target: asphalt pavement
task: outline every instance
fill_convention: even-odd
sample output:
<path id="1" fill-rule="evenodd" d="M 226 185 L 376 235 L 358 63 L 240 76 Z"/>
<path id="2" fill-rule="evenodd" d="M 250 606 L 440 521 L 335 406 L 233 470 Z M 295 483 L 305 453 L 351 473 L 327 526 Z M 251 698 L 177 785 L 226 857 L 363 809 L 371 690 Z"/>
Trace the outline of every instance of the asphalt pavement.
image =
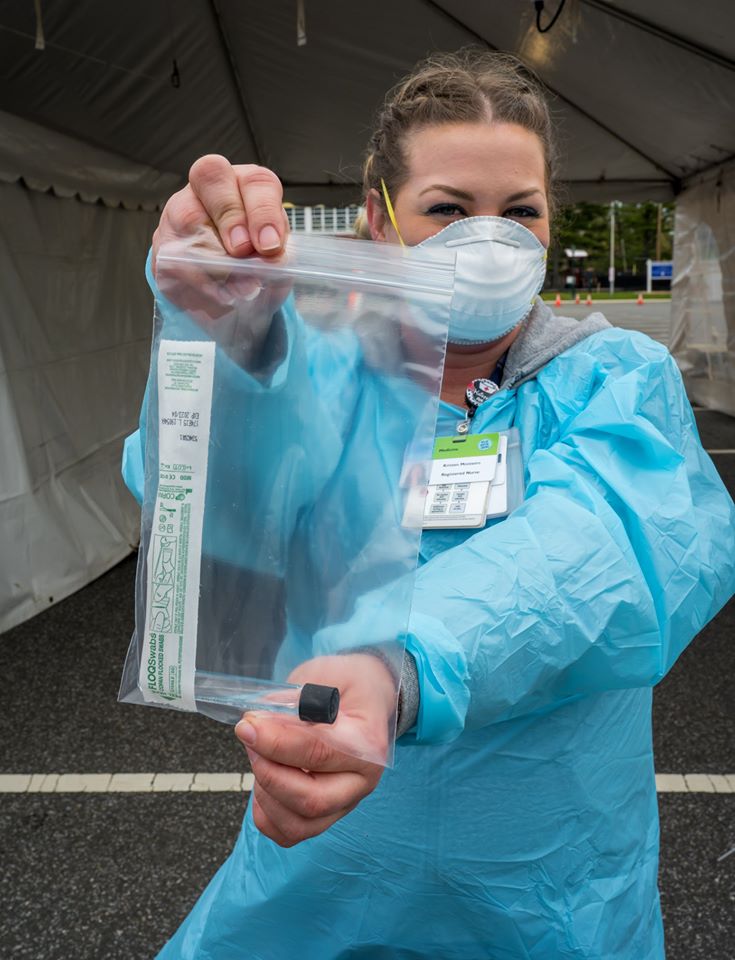
<path id="1" fill-rule="evenodd" d="M 668 346 L 671 305 L 671 300 L 646 300 L 643 305 L 638 305 L 635 300 L 623 301 L 619 300 L 593 301 L 593 306 L 585 306 L 584 301 L 579 305 L 564 300 L 559 308 L 553 307 L 553 302 L 548 305 L 559 315 L 581 318 L 594 311 L 603 313 L 611 323 L 622 328 L 638 330 Z"/>
<path id="2" fill-rule="evenodd" d="M 122 663 L 132 629 L 135 560 L 132 556 L 88 587 L 28 622 L 0 636 L 0 674 L 4 682 L 0 710 L 0 848 L 3 866 L 0 876 L 0 956 L 33 960 L 142 960 L 152 957 L 177 927 L 235 840 L 249 793 L 227 779 L 208 776 L 246 771 L 246 757 L 229 728 L 199 716 L 118 704 L 116 698 Z M 735 602 L 731 601 L 682 656 L 654 695 L 654 736 L 657 773 L 665 775 L 660 800 L 662 844 L 660 877 L 669 960 L 730 960 L 735 954 L 735 716 L 732 691 Z M 735 420 L 711 411 L 696 411 L 701 438 L 708 449 L 735 450 Z M 93 782 L 68 778 L 69 774 L 149 774 L 140 781 L 117 776 L 118 789 L 110 793 L 108 776 L 102 792 L 78 792 Z M 190 789 L 165 793 L 152 789 L 151 774 L 198 774 Z M 735 495 L 735 453 L 712 457 L 731 493 Z"/>

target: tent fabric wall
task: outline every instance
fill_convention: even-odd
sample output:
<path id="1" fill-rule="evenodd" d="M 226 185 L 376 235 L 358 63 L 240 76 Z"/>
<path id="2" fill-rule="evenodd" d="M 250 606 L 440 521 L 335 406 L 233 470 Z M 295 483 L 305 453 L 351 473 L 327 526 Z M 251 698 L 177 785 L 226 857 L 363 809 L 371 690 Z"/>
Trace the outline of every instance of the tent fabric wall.
<path id="1" fill-rule="evenodd" d="M 682 371 L 690 400 L 735 416 L 735 163 L 729 163 L 689 184 L 677 199 L 674 247 L 674 267 L 670 348 Z"/>
<path id="2" fill-rule="evenodd" d="M 0 184 L 0 377 L 0 631 L 8 629 L 76 590 L 126 556 L 138 540 L 139 510 L 120 479 L 121 443 L 136 421 L 149 363 L 151 299 L 143 277 L 144 260 L 158 214 L 105 207 L 28 190 L 21 184 Z"/>
<path id="3" fill-rule="evenodd" d="M 161 173 L 146 165 L 132 162 L 115 154 L 0 110 L 0 180 L 11 184 L 20 181 L 32 189 L 43 192 L 51 190 L 58 197 L 78 197 L 90 203 L 100 202 L 110 207 L 122 206 L 130 210 L 143 209 L 153 211 L 161 207 L 167 198 L 185 183 L 177 174 Z"/>

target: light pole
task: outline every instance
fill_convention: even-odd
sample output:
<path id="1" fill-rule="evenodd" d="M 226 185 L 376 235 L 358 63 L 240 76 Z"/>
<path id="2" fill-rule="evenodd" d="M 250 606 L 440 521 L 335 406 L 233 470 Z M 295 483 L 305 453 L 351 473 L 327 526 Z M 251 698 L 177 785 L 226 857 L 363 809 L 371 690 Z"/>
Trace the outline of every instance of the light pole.
<path id="1" fill-rule="evenodd" d="M 609 285 L 609 292 L 612 297 L 615 291 L 615 201 L 610 202 L 610 262 L 608 275 Z"/>

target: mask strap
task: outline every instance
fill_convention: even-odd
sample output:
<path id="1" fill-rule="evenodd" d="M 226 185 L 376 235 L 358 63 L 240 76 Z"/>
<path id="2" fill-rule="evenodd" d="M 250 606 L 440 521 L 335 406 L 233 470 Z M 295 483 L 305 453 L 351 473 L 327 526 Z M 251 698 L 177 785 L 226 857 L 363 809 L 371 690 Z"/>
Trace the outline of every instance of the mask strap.
<path id="1" fill-rule="evenodd" d="M 393 206 L 390 199 L 387 187 L 383 178 L 381 178 L 381 185 L 384 199 L 388 215 L 391 223 L 395 230 L 401 245 L 405 247 L 405 244 L 400 233 L 397 222 Z"/>

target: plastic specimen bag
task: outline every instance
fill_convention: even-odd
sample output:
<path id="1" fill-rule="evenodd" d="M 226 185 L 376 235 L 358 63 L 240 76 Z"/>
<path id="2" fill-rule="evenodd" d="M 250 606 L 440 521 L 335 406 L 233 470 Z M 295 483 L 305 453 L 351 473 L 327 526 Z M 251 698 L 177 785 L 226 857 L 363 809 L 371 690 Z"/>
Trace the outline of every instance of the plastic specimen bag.
<path id="1" fill-rule="evenodd" d="M 125 666 L 120 697 L 125 701 L 199 712 L 231 724 L 250 708 L 292 713 L 295 722 L 314 721 L 321 736 L 347 753 L 385 764 L 392 762 L 398 687 L 421 529 L 403 522 L 408 492 L 400 481 L 409 450 L 432 442 L 441 382 L 453 272 L 451 257 L 364 241 L 293 235 L 282 258 L 236 260 L 213 254 L 195 240 L 159 251 L 153 351 L 143 422 L 145 478 L 136 596 L 136 627 Z M 341 693 L 379 663 L 376 691 L 384 728 L 369 732 L 353 722 Z M 364 622 L 365 607 L 374 611 L 369 635 L 351 630 L 353 616 Z"/>

